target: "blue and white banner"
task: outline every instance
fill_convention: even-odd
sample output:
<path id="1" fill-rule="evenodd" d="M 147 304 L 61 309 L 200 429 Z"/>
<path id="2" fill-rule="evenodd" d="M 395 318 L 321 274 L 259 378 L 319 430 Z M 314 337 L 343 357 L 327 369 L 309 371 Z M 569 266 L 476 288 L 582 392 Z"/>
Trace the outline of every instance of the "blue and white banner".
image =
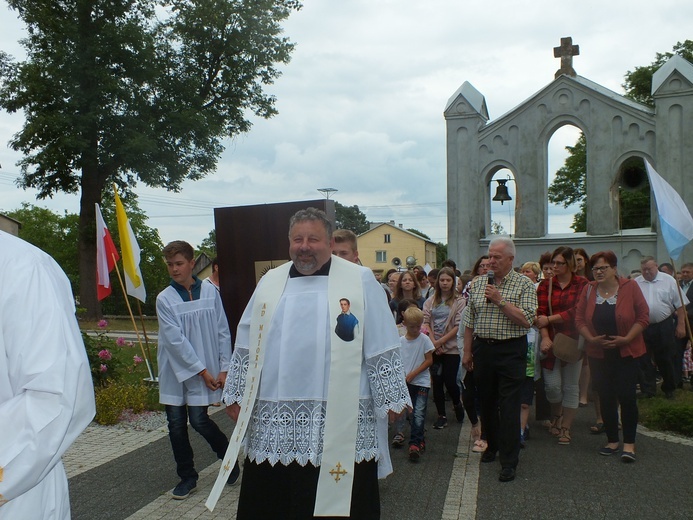
<path id="1" fill-rule="evenodd" d="M 673 187 L 669 184 L 657 173 L 649 162 L 645 159 L 645 164 L 656 203 L 659 215 L 661 232 L 670 256 L 674 260 L 678 259 L 684 247 L 693 240 L 693 219 L 685 203 Z"/>

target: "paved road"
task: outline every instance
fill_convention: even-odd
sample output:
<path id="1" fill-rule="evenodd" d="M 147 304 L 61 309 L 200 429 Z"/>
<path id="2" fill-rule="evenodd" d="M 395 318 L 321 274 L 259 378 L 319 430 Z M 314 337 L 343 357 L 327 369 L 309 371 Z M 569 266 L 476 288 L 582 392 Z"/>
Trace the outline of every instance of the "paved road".
<path id="1" fill-rule="evenodd" d="M 498 483 L 499 463 L 481 464 L 478 455 L 468 452 L 469 426 L 453 423 L 444 430 L 427 431 L 428 449 L 418 464 L 409 463 L 405 450 L 393 450 L 394 474 L 381 483 L 382 520 L 497 519 L 682 519 L 693 519 L 693 439 L 670 438 L 657 433 L 640 433 L 637 443 L 637 463 L 629 465 L 621 463 L 619 457 L 600 457 L 596 451 L 605 441 L 605 437 L 589 435 L 588 429 L 592 416 L 591 407 L 579 410 L 573 433 L 573 445 L 560 447 L 538 423 L 532 423 L 532 436 L 522 453 L 517 479 L 510 483 Z M 77 520 L 141 518 L 234 518 L 234 504 L 238 488 L 226 491 L 222 498 L 225 505 L 211 514 L 202 507 L 216 473 L 217 464 L 209 448 L 195 432 L 191 436 L 201 477 L 197 495 L 185 501 L 173 501 L 166 494 L 177 482 L 168 438 L 164 437 L 70 479 L 73 518 Z M 232 424 L 222 412 L 214 416 L 225 431 L 231 432 Z M 434 421 L 433 403 L 429 407 L 429 426 Z"/>

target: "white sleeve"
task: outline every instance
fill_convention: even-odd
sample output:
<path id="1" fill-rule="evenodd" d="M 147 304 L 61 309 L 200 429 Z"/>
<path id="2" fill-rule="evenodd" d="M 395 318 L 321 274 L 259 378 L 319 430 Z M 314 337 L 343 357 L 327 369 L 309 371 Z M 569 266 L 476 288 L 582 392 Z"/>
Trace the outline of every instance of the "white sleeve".
<path id="1" fill-rule="evenodd" d="M 31 252 L 24 257 L 23 245 L 15 248 L 15 256 L 11 260 L 0 254 L 0 372 L 0 466 L 4 473 L 4 479 L 0 480 L 0 494 L 4 500 L 12 500 L 36 486 L 53 468 L 67 449 L 90 422 L 95 413 L 94 393 L 90 369 L 81 335 L 74 315 L 75 309 L 70 285 L 65 275 L 50 257 Z"/>

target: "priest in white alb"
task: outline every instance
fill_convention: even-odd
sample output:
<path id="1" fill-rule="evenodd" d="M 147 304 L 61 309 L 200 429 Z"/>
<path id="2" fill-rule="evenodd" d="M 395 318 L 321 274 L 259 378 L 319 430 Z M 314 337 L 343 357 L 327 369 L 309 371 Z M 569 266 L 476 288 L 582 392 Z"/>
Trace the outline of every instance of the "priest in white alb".
<path id="1" fill-rule="evenodd" d="M 68 279 L 52 258 L 35 247 L 0 230 L 0 364 L 0 520 L 15 520 L 26 519 L 65 520 L 70 518 L 68 483 L 61 456 L 90 422 L 95 413 L 94 392 L 88 360 L 76 319 L 74 300 Z"/>
<path id="2" fill-rule="evenodd" d="M 312 208 L 296 212 L 289 222 L 290 262 L 268 272 L 261 280 L 240 321 L 230 369 L 223 394 L 228 413 L 237 423 L 223 467 L 206 506 L 213 508 L 241 444 L 246 455 L 237 516 L 238 520 L 330 518 L 379 519 L 380 515 L 378 480 L 392 472 L 387 439 L 388 418 L 412 405 L 401 366 L 398 334 L 382 290 L 370 270 L 332 255 L 331 223 L 322 211 Z M 358 322 L 353 335 L 339 337 L 334 330 L 344 299 L 350 301 L 350 312 Z"/>

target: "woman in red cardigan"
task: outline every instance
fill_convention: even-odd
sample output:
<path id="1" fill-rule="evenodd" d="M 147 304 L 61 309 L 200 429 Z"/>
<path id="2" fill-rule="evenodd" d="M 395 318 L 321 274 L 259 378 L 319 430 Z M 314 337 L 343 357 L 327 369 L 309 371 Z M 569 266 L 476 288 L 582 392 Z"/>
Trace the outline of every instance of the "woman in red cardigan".
<path id="1" fill-rule="evenodd" d="M 576 318 L 577 328 L 586 341 L 586 349 L 593 378 L 599 397 L 608 441 L 607 445 L 599 450 L 599 454 L 607 456 L 618 452 L 619 442 L 618 419 L 618 405 L 621 404 L 621 420 L 623 431 L 623 448 L 620 459 L 624 462 L 635 462 L 635 440 L 638 417 L 636 387 L 638 371 L 636 359 L 647 352 L 641 332 L 647 327 L 649 320 L 649 308 L 637 283 L 619 276 L 616 270 L 617 258 L 613 251 L 602 251 L 592 256 L 590 260 L 595 280 L 585 287 L 578 303 Z"/>

